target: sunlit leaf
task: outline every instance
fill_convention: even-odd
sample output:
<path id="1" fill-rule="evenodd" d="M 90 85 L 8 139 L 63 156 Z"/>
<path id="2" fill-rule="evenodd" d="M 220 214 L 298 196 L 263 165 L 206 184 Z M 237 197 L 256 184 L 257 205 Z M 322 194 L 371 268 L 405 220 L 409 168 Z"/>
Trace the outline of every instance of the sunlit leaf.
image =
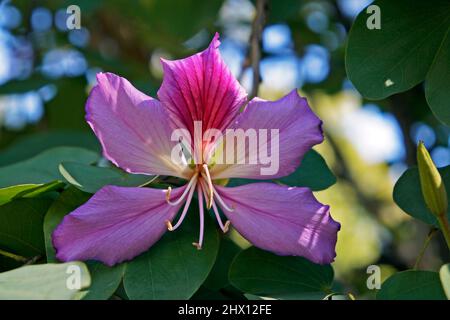
<path id="1" fill-rule="evenodd" d="M 25 136 L 19 139 L 5 149 L 0 151 L 0 166 L 4 166 L 28 159 L 35 156 L 44 151 L 51 148 L 63 146 L 80 147 L 95 151 L 100 151 L 100 145 L 93 133 L 89 132 L 83 132 L 64 130 L 51 130 L 47 132 L 34 133 L 34 134 Z"/>
<path id="2" fill-rule="evenodd" d="M 60 172 L 67 182 L 85 192 L 94 193 L 104 186 L 107 185 L 111 185 L 127 187 L 137 187 L 148 183 L 155 177 L 146 175 L 132 174 L 127 173 L 117 168 L 96 167 L 85 164 L 73 162 L 63 162 L 59 167 Z"/>
<path id="3" fill-rule="evenodd" d="M 13 186 L 0 189 L 0 205 L 7 203 L 14 199 L 23 198 L 32 198 L 48 192 L 56 190 L 64 186 L 64 183 L 58 181 L 54 181 L 46 184 L 26 184 Z"/>
<path id="4" fill-rule="evenodd" d="M 442 286 L 447 297 L 447 299 L 449 299 L 450 301 L 450 263 L 447 263 L 440 268 L 439 275 Z"/>
<path id="5" fill-rule="evenodd" d="M 63 264 L 52 264 L 34 265 L 26 266 L 6 272 L 0 274 L 0 300 L 76 300 L 81 298 L 86 293 L 81 291 L 89 286 L 91 281 L 89 273 L 85 264 L 81 262 L 71 262 Z M 79 281 L 73 278 L 73 283 L 70 277 L 79 277 Z"/>
<path id="6" fill-rule="evenodd" d="M 95 162 L 98 158 L 98 154 L 92 151 L 75 147 L 57 147 L 43 152 L 32 158 L 6 166 L 0 168 L 0 187 L 4 187 L 21 184 L 38 184 L 47 183 L 56 180 L 64 180 L 58 169 L 59 164 L 65 161 L 75 161 L 88 164 Z"/>

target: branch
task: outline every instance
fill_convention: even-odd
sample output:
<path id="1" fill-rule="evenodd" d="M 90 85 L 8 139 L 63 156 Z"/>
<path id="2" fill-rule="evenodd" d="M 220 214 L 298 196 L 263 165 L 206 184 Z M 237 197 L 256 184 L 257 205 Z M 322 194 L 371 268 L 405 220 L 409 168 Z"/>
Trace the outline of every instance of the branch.
<path id="1" fill-rule="evenodd" d="M 249 56 L 245 59 L 246 61 L 250 60 L 251 67 L 253 72 L 252 89 L 248 99 L 251 99 L 257 95 L 260 81 L 260 71 L 261 49 L 262 32 L 264 28 L 266 17 L 267 10 L 268 6 L 267 0 L 256 0 L 256 14 L 252 26 L 252 31 L 250 39 L 250 45 Z M 241 75 L 246 67 L 246 63 L 245 61 Z"/>

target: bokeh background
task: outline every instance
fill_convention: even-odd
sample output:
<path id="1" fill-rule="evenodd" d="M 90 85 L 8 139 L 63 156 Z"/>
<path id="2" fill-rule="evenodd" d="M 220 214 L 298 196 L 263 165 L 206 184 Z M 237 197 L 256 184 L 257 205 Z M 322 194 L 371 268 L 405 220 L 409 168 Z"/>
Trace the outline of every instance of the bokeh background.
<path id="1" fill-rule="evenodd" d="M 422 85 L 380 101 L 367 101 L 360 96 L 346 76 L 344 59 L 347 34 L 356 15 L 372 1 L 368 0 L 271 0 L 268 5 L 266 22 L 262 32 L 261 81 L 257 96 L 270 100 L 278 99 L 295 87 L 307 96 L 313 109 L 324 120 L 325 142 L 316 148 L 324 157 L 338 179 L 334 186 L 316 194 L 320 201 L 331 205 L 333 217 L 342 223 L 334 266 L 337 278 L 347 290 L 368 298 L 372 293 L 366 288 L 367 266 L 373 264 L 381 265 L 383 278 L 397 271 L 412 267 L 429 231 L 429 227 L 403 213 L 392 201 L 393 184 L 406 168 L 415 164 L 415 144 L 422 139 L 438 167 L 450 165 L 450 129 L 440 124 L 431 113 L 426 103 Z M 161 57 L 172 59 L 183 57 L 203 49 L 216 31 L 220 32 L 222 44 L 220 50 L 228 66 L 250 93 L 252 89 L 253 74 L 248 53 L 256 2 L 248 0 L 222 0 L 56 1 L 4 1 L 0 3 L 0 167 L 28 158 L 52 146 L 73 145 L 99 149 L 96 140 L 84 120 L 84 105 L 89 91 L 95 84 L 95 74 L 100 71 L 114 72 L 129 79 L 140 90 L 155 97 L 162 79 Z M 422 268 L 436 269 L 449 256 L 444 243 L 438 234 L 432 241 L 422 261 Z M 68 30 L 66 8 L 74 3 L 81 8 L 81 30 Z"/>

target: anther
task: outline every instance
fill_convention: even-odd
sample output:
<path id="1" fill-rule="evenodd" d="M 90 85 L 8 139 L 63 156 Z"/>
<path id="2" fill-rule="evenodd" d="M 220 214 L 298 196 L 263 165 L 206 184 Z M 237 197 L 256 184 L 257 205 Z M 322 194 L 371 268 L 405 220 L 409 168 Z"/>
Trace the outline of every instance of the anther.
<path id="1" fill-rule="evenodd" d="M 202 247 L 199 243 L 195 242 L 193 242 L 192 245 L 198 249 L 196 250 L 201 250 L 202 248 Z"/>
<path id="2" fill-rule="evenodd" d="M 166 191 L 166 197 L 165 195 L 166 201 L 170 203 L 170 197 L 172 189 L 170 186 L 169 186 L 167 190 Z"/>
<path id="3" fill-rule="evenodd" d="M 227 233 L 229 230 L 230 224 L 231 224 L 229 220 L 227 220 L 224 225 L 223 232 L 223 233 Z"/>
<path id="4" fill-rule="evenodd" d="M 190 180 L 182 195 L 176 200 L 173 203 L 170 199 L 171 191 L 172 193 L 172 187 L 171 189 L 170 185 L 166 191 L 166 200 L 169 205 L 175 206 L 179 204 L 185 199 L 189 192 L 191 188 L 194 188 L 197 181 L 198 173 L 195 173 Z"/>
<path id="5" fill-rule="evenodd" d="M 166 219 L 166 223 L 165 221 L 168 231 L 173 231 L 173 227 L 171 222 L 167 220 Z"/>

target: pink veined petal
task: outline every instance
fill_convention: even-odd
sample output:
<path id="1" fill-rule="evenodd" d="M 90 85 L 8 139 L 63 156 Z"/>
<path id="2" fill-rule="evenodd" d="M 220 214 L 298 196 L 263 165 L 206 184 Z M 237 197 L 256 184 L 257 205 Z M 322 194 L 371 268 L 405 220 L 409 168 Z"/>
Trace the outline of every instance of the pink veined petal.
<path id="1" fill-rule="evenodd" d="M 194 121 L 202 121 L 202 131 L 212 128 L 222 130 L 232 121 L 237 114 L 240 107 L 245 104 L 247 95 L 244 90 L 233 76 L 221 57 L 218 49 L 220 42 L 217 32 L 207 49 L 201 52 L 184 59 L 171 61 L 162 59 L 164 74 L 163 82 L 158 92 L 159 99 L 169 110 L 173 121 L 177 127 L 188 128 L 193 136 Z"/>
<path id="2" fill-rule="evenodd" d="M 318 264 L 327 264 L 333 262 L 336 254 L 335 247 L 340 224 L 332 219 L 329 212 L 329 206 L 323 205 L 317 201 L 310 190 L 306 188 L 298 188 L 282 186 L 271 183 L 256 183 L 230 188 L 215 186 L 223 201 L 229 206 L 235 209 L 231 212 L 222 207 L 223 212 L 231 222 L 232 226 L 242 235 L 254 245 L 262 249 L 270 251 L 280 255 L 287 255 L 302 256 Z"/>
<path id="3" fill-rule="evenodd" d="M 53 244 L 57 252 L 57 258 L 62 261 L 85 260 L 98 260 L 110 266 L 131 259 L 145 251 L 161 238 L 162 234 L 167 230 L 166 221 L 172 221 L 183 203 L 173 206 L 168 204 L 165 197 L 165 190 L 146 188 L 131 188 L 111 186 L 106 186 L 101 189 L 86 203 L 67 215 L 56 229 L 52 235 Z M 175 198 L 181 195 L 186 186 L 171 190 L 171 195 Z"/>
<path id="4" fill-rule="evenodd" d="M 214 179 L 233 178 L 266 179 L 271 179 L 286 176 L 294 172 L 299 165 L 305 153 L 315 145 L 323 141 L 322 122 L 309 107 L 306 99 L 299 96 L 296 89 L 277 101 L 267 101 L 257 98 L 253 99 L 236 119 L 229 129 L 256 130 L 257 134 L 262 134 L 262 138 L 258 136 L 256 148 L 251 148 L 248 138 L 245 144 L 245 152 L 237 152 L 237 157 L 234 163 L 230 164 L 225 160 L 225 164 L 217 164 L 211 168 L 211 174 Z M 278 163 L 276 157 L 263 163 L 264 159 L 260 155 L 277 155 L 276 149 L 272 150 L 272 145 L 276 146 L 277 138 L 279 151 Z M 272 134 L 272 130 L 278 130 L 278 138 L 276 134 Z M 258 161 L 250 163 L 252 157 Z M 267 134 L 260 130 L 266 128 Z M 227 139 L 227 133 L 224 138 L 225 143 Z"/>
<path id="5" fill-rule="evenodd" d="M 128 172 L 135 173 L 168 175 L 186 178 L 188 169 L 171 161 L 171 152 L 177 141 L 171 141 L 172 127 L 169 122 L 167 112 L 160 102 L 144 94 L 136 89 L 125 79 L 111 73 L 98 73 L 97 78 L 98 84 L 91 90 L 86 106 L 86 119 L 102 144 L 104 155 L 115 164 Z"/>

